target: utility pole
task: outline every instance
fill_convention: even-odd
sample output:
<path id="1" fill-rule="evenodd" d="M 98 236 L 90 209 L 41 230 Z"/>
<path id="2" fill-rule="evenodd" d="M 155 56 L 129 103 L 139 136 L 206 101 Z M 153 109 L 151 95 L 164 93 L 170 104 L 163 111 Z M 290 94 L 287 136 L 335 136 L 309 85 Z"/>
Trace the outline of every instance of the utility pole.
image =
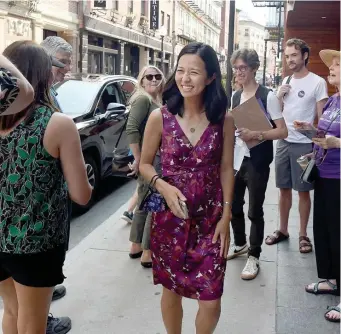
<path id="1" fill-rule="evenodd" d="M 233 78 L 232 68 L 230 62 L 232 54 L 234 50 L 234 46 L 235 24 L 235 11 L 236 9 L 235 4 L 235 0 L 230 0 L 229 7 L 229 22 L 228 43 L 228 50 L 227 65 L 226 63 L 227 68 L 226 87 L 226 91 L 229 98 L 231 97 L 232 93 L 232 76 Z"/>
<path id="2" fill-rule="evenodd" d="M 176 38 L 176 26 L 175 28 L 176 20 L 175 21 L 176 14 L 176 10 L 177 0 L 172 0 L 172 49 L 171 60 L 171 64 L 170 73 L 173 71 L 175 63 L 175 56 Z"/>

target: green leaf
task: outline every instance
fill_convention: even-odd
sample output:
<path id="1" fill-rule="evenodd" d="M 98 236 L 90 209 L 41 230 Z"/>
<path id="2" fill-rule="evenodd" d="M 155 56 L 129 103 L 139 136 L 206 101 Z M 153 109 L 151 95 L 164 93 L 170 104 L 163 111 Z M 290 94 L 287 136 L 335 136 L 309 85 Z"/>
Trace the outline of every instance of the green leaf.
<path id="1" fill-rule="evenodd" d="M 11 196 L 4 194 L 4 197 L 5 201 L 9 202 L 13 202 L 13 198 Z"/>
<path id="2" fill-rule="evenodd" d="M 43 213 L 47 211 L 48 211 L 49 207 L 50 206 L 46 203 L 44 203 L 41 210 Z"/>
<path id="3" fill-rule="evenodd" d="M 25 186 L 29 189 L 32 189 L 33 185 L 33 183 L 32 182 L 28 180 L 28 181 L 25 182 Z"/>
<path id="4" fill-rule="evenodd" d="M 35 199 L 39 202 L 42 202 L 44 198 L 44 194 L 40 192 L 35 192 L 34 195 Z"/>
<path id="5" fill-rule="evenodd" d="M 3 171 L 7 169 L 8 163 L 6 160 L 1 166 L 1 170 Z"/>
<path id="6" fill-rule="evenodd" d="M 25 137 L 21 137 L 19 141 L 18 142 L 18 146 L 23 146 L 25 143 Z"/>
<path id="7" fill-rule="evenodd" d="M 19 181 L 20 175 L 21 174 L 9 174 L 7 178 L 10 183 L 13 184 L 17 183 L 18 179 Z"/>
<path id="8" fill-rule="evenodd" d="M 28 167 L 32 162 L 34 160 L 31 159 L 29 159 L 25 161 L 24 166 L 24 167 Z"/>
<path id="9" fill-rule="evenodd" d="M 27 222 L 29 220 L 30 216 L 26 214 L 22 216 L 20 220 L 22 222 Z"/>
<path id="10" fill-rule="evenodd" d="M 37 144 L 38 142 L 38 137 L 37 136 L 33 136 L 28 138 L 28 143 L 33 144 Z"/>
<path id="11" fill-rule="evenodd" d="M 6 220 L 3 220 L 0 224 L 0 228 L 3 228 L 5 226 L 6 222 Z"/>
<path id="12" fill-rule="evenodd" d="M 43 223 L 41 222 L 36 222 L 34 226 L 34 230 L 35 232 L 39 232 L 41 231 L 43 227 Z"/>
<path id="13" fill-rule="evenodd" d="M 16 149 L 18 153 L 20 158 L 24 160 L 29 158 L 29 156 L 28 152 L 23 149 L 19 147 L 16 148 Z"/>
<path id="14" fill-rule="evenodd" d="M 36 148 L 34 145 L 31 149 L 30 154 L 30 158 L 33 159 L 35 158 L 36 152 Z"/>
<path id="15" fill-rule="evenodd" d="M 10 236 L 15 237 L 19 235 L 20 233 L 20 231 L 16 226 L 12 225 L 10 226 L 9 227 L 9 232 Z"/>
<path id="16" fill-rule="evenodd" d="M 13 225 L 14 224 L 16 224 L 20 221 L 20 217 L 18 216 L 14 216 L 12 220 Z"/>
<path id="17" fill-rule="evenodd" d="M 8 146 L 8 150 L 12 150 L 14 146 L 14 141 L 13 141 L 9 143 Z"/>
<path id="18" fill-rule="evenodd" d="M 49 164 L 49 162 L 45 160 L 36 160 L 36 163 L 43 166 L 48 166 Z"/>

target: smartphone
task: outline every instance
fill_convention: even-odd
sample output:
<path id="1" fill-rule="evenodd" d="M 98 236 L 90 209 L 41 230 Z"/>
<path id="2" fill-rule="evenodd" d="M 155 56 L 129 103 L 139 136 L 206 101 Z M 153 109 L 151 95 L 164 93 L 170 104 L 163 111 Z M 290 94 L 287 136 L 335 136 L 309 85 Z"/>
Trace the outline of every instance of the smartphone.
<path id="1" fill-rule="evenodd" d="M 308 130 L 298 129 L 297 131 L 305 136 L 311 140 L 318 137 L 320 138 L 324 137 L 323 133 L 322 132 L 315 129 Z"/>

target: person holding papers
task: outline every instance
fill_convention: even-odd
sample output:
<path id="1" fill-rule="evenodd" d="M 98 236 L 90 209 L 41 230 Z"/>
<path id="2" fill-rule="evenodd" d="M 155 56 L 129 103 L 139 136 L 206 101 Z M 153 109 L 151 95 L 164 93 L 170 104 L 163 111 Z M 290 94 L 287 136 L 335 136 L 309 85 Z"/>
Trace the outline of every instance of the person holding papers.
<path id="1" fill-rule="evenodd" d="M 259 57 L 256 51 L 251 49 L 241 49 L 235 51 L 231 58 L 231 62 L 237 82 L 243 87 L 235 93 L 232 100 L 232 108 L 235 108 L 255 96 L 265 115 L 271 124 L 270 130 L 264 131 L 256 131 L 241 127 L 236 130 L 236 142 L 244 141 L 245 156 L 235 179 L 234 198 L 232 206 L 232 224 L 235 245 L 230 252 L 228 260 L 243 254 L 248 253 L 248 259 L 246 265 L 241 274 L 241 278 L 245 280 L 250 280 L 255 278 L 259 271 L 259 260 L 264 234 L 264 217 L 263 206 L 270 170 L 269 166 L 273 160 L 273 140 L 286 138 L 288 134 L 287 128 L 283 118 L 279 101 L 275 94 L 269 89 L 257 83 L 255 77 L 257 71 L 260 65 Z M 245 232 L 245 220 L 243 208 L 245 202 L 243 198 L 247 187 L 249 195 L 249 205 L 248 216 L 251 221 L 250 241 L 250 245 L 248 248 Z M 250 120 L 245 119 L 245 123 L 250 125 Z M 244 114 L 247 118 L 250 112 Z M 261 119 L 263 115 L 259 113 Z"/>

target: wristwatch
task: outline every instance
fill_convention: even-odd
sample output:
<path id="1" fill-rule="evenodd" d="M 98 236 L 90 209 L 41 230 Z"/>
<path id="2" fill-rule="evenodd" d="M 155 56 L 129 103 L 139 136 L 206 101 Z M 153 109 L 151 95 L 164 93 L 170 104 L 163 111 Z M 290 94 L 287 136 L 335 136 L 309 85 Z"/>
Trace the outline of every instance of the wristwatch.
<path id="1" fill-rule="evenodd" d="M 257 136 L 258 141 L 263 141 L 264 140 L 264 136 L 263 133 L 260 133 L 258 137 Z"/>

